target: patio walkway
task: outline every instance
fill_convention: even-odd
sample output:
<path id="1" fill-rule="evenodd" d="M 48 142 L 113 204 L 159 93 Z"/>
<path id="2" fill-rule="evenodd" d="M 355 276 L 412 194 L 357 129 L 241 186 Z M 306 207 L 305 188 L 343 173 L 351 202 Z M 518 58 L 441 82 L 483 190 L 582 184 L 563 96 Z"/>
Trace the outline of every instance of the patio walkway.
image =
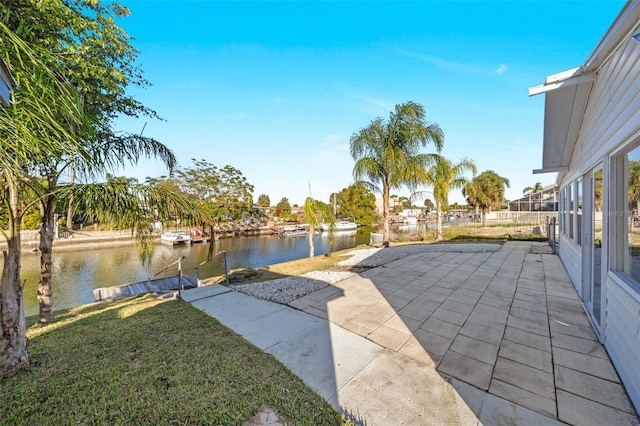
<path id="1" fill-rule="evenodd" d="M 291 302 L 290 306 L 330 321 L 392 351 L 406 356 L 435 371 L 452 383 L 470 409 L 480 418 L 481 404 L 487 397 L 504 399 L 513 403 L 513 416 L 521 406 L 570 425 L 638 425 L 637 415 L 604 348 L 599 343 L 564 267 L 556 255 L 533 254 L 531 248 L 541 243 L 508 242 L 496 253 L 439 253 L 427 252 L 413 255 L 367 271 Z M 499 424 L 501 419 L 492 419 L 484 424 Z"/>

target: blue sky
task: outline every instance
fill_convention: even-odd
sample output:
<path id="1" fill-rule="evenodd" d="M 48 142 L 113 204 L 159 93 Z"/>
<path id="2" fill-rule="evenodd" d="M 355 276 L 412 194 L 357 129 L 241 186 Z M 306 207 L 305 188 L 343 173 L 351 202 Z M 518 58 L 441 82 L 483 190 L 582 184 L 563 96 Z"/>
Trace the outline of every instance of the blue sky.
<path id="1" fill-rule="evenodd" d="M 377 117 L 387 118 L 394 105 L 411 100 L 425 106 L 428 121 L 438 123 L 445 133 L 444 157 L 457 161 L 466 155 L 475 161 L 479 172 L 490 169 L 511 180 L 505 196 L 511 200 L 520 196 L 524 188 L 538 182 L 546 185 L 556 180 L 553 174 L 533 175 L 531 170 L 541 168 L 544 96 L 528 97 L 527 88 L 542 83 L 546 76 L 582 65 L 624 5 L 623 1 L 516 1 L 308 2 L 128 1 L 120 1 L 131 10 L 131 16 L 119 21 L 139 51 L 139 64 L 153 87 L 131 91 L 143 104 L 156 110 L 166 121 L 121 119 L 115 126 L 122 130 L 156 138 L 174 151 L 181 167 L 190 167 L 192 158 L 204 159 L 220 167 L 229 164 L 240 170 L 255 187 L 254 198 L 266 193 L 274 204 L 284 197 L 300 205 L 308 195 L 326 202 L 330 194 L 353 183 L 349 138 Z M 145 161 L 118 174 L 141 179 L 168 174 L 158 162 Z M 465 203 L 460 191 L 450 193 L 450 202 Z M 396 195 L 411 195 L 405 190 L 397 190 Z M 424 152 L 435 152 L 432 145 Z"/>

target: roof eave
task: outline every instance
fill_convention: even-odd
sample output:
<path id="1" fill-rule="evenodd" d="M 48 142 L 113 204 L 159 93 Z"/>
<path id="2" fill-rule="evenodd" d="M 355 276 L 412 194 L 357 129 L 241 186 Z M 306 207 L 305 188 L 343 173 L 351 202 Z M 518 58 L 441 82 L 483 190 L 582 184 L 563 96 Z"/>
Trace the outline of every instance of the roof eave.
<path id="1" fill-rule="evenodd" d="M 543 174 L 547 173 L 564 172 L 568 170 L 568 166 L 560 166 L 558 167 L 552 167 L 540 169 L 535 169 L 533 170 L 533 174 Z"/>
<path id="2" fill-rule="evenodd" d="M 571 86 L 594 81 L 596 78 L 595 72 L 581 73 L 581 66 L 570 70 L 549 76 L 545 79 L 545 83 L 535 86 L 529 88 L 529 96 L 533 96 L 551 91 L 559 88 Z"/>
<path id="3" fill-rule="evenodd" d="M 587 59 L 582 67 L 586 71 L 597 71 L 622 44 L 626 42 L 640 18 L 640 2 L 633 0 L 626 3 L 596 47 Z"/>

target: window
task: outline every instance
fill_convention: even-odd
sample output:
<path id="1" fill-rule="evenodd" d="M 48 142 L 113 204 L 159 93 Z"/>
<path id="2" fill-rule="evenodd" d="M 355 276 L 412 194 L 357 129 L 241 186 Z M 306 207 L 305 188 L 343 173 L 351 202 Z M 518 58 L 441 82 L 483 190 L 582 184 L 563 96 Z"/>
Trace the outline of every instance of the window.
<path id="1" fill-rule="evenodd" d="M 567 188 L 567 209 L 568 223 L 567 223 L 569 234 L 570 239 L 574 239 L 574 217 L 575 209 L 574 202 L 575 198 L 574 191 L 574 186 L 572 182 Z"/>
<path id="2" fill-rule="evenodd" d="M 640 205 L 640 146 L 614 159 L 613 166 L 615 170 L 611 189 L 615 194 L 615 211 L 608 213 L 618 232 L 622 237 L 615 241 L 616 247 L 616 253 L 612 263 L 616 270 L 623 273 L 640 284 L 640 221 L 639 217 Z"/>
<path id="3" fill-rule="evenodd" d="M 578 179 L 576 183 L 576 241 L 578 245 L 581 245 L 582 239 L 582 213 L 583 195 L 582 191 L 583 187 L 582 183 L 582 179 Z"/>
<path id="4" fill-rule="evenodd" d="M 566 231 L 564 226 L 565 220 L 564 221 L 565 209 L 565 193 L 564 189 L 559 192 L 558 218 L 559 233 L 565 233 Z"/>

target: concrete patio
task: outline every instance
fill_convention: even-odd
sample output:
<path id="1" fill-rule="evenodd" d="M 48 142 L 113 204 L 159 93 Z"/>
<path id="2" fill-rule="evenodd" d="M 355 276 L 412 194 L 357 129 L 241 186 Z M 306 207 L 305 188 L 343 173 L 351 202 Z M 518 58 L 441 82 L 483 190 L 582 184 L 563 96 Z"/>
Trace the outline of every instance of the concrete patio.
<path id="1" fill-rule="evenodd" d="M 184 298 L 278 359 L 333 405 L 369 425 L 582 425 L 638 425 L 638 417 L 606 352 L 596 337 L 564 268 L 557 256 L 549 254 L 534 254 L 544 248 L 542 243 L 508 242 L 496 252 L 472 253 L 422 252 L 369 270 L 293 301 L 288 306 L 256 299 L 223 286 L 203 287 L 183 292 Z"/>
<path id="2" fill-rule="evenodd" d="M 576 425 L 637 424 L 636 414 L 603 346 L 599 343 L 564 267 L 557 256 L 548 254 L 532 254 L 532 246 L 541 244 L 526 242 L 507 242 L 500 251 L 489 253 L 431 253 L 417 254 L 365 272 L 294 301 L 290 305 L 305 312 L 325 318 L 390 350 L 407 356 L 439 372 L 553 419 Z"/>

